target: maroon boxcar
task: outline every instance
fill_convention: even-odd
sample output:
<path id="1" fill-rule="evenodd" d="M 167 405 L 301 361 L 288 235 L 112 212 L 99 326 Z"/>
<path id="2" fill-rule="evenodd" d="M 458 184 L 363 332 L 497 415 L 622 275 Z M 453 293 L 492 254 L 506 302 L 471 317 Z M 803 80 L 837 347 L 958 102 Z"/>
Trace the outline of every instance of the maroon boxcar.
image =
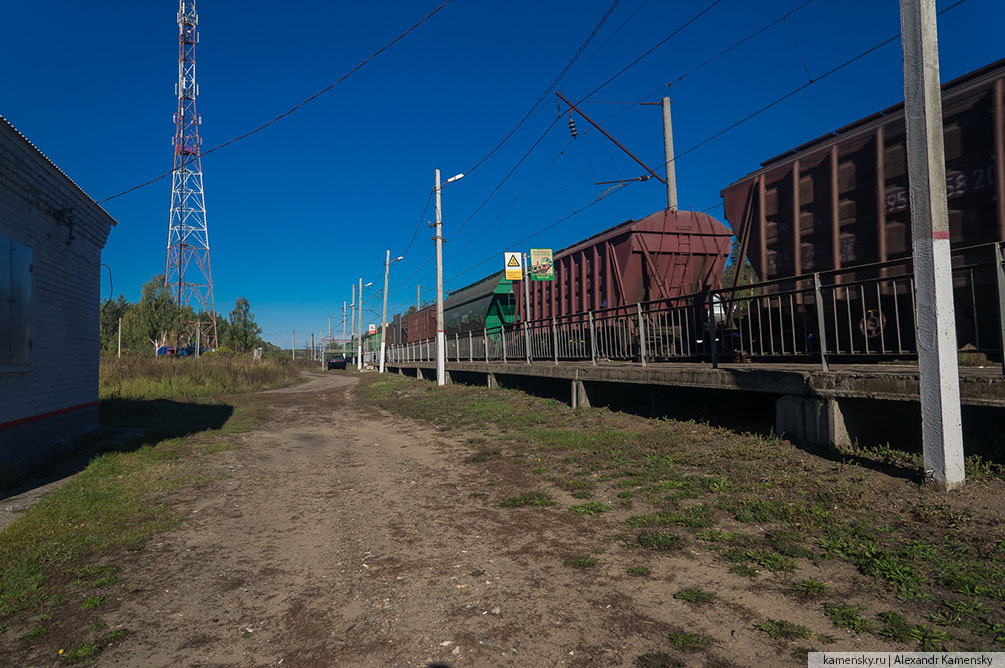
<path id="1" fill-rule="evenodd" d="M 912 249 L 906 161 L 904 108 L 902 103 L 858 121 L 762 163 L 762 167 L 722 191 L 725 213 L 760 280 L 769 280 L 909 257 Z M 951 241 L 954 246 L 969 246 L 1005 239 L 1005 119 L 1003 95 L 1005 84 L 1005 60 L 1001 60 L 943 85 L 944 133 Z"/>
<path id="2" fill-rule="evenodd" d="M 530 281 L 530 320 L 547 318 L 662 299 L 668 300 L 719 286 L 722 270 L 730 252 L 732 231 L 712 217 L 700 212 L 663 210 L 639 220 L 630 220 L 559 251 L 554 254 L 554 281 Z M 524 314 L 522 286 L 515 283 L 518 318 Z"/>
<path id="3" fill-rule="evenodd" d="M 428 306 L 408 316 L 405 319 L 406 340 L 409 342 L 415 342 L 435 338 L 436 334 L 436 311 L 435 306 Z"/>

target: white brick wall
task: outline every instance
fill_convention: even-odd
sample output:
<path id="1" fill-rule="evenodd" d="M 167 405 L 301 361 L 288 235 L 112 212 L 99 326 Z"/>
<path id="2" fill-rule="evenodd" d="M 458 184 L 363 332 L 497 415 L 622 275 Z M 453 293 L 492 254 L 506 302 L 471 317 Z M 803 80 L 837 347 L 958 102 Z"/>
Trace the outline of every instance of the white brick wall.
<path id="1" fill-rule="evenodd" d="M 50 424 L 48 431 L 36 423 L 30 428 L 4 429 L 2 425 L 98 400 L 100 254 L 114 220 L 0 117 L 0 234 L 31 248 L 33 265 L 31 364 L 26 367 L 0 366 L 0 468 L 16 467 L 17 461 L 38 459 L 31 449 L 46 450 L 49 442 L 96 426 L 96 410 L 84 410 L 76 420 L 71 413 L 45 422 Z M 54 212 L 73 207 L 73 240 L 67 245 L 70 229 L 55 218 Z"/>

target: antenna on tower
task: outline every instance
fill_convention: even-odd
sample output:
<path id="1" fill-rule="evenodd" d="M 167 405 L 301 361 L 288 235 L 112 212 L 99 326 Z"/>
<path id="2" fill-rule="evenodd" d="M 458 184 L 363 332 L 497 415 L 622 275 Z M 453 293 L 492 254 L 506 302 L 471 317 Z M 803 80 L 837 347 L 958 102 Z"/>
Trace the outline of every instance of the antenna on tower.
<path id="1" fill-rule="evenodd" d="M 198 42 L 198 16 L 194 0 L 180 0 L 177 21 L 179 28 L 178 82 L 176 86 L 177 108 L 174 119 L 172 187 L 166 257 L 165 284 L 180 307 L 191 306 L 209 317 L 205 321 L 200 317 L 189 323 L 189 338 L 200 325 L 203 348 L 216 348 L 218 344 L 210 260 L 210 253 L 201 164 L 201 142 L 198 129 L 201 119 L 196 110 L 196 98 L 199 91 L 195 79 L 195 46 Z"/>

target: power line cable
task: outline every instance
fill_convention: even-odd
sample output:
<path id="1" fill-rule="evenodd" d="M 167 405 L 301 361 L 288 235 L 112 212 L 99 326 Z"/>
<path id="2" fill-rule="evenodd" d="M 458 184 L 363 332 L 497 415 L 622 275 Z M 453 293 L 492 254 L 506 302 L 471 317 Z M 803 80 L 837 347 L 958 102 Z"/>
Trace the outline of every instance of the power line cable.
<path id="1" fill-rule="evenodd" d="M 467 170 L 466 174 L 470 174 L 492 157 L 527 121 L 545 99 L 546 100 L 603 26 L 619 4 L 621 0 L 614 0 L 588 36 L 562 70 L 553 80 L 522 118 L 492 150 Z"/>
<path id="2" fill-rule="evenodd" d="M 344 81 L 367 64 L 420 26 L 449 4 L 453 0 L 445 0 L 440 5 L 395 38 L 373 53 L 335 81 L 311 96 L 305 99 L 287 111 L 275 117 L 267 122 L 248 132 L 233 138 L 208 150 L 203 152 L 179 165 L 179 169 L 203 157 L 257 133 L 298 110 Z M 172 174 L 177 169 L 173 169 L 145 182 L 98 201 L 98 205 L 157 182 Z"/>
<path id="3" fill-rule="evenodd" d="M 752 119 L 805 89 L 869 55 L 883 47 L 899 39 L 902 35 L 899 33 L 873 46 L 825 72 L 819 76 L 799 86 L 771 102 L 765 105 L 730 125 L 722 129 L 680 153 L 675 155 L 672 161 L 673 162 Z M 958 0 L 957 2 L 938 12 L 937 17 L 963 4 L 969 0 Z"/>
<path id="4" fill-rule="evenodd" d="M 581 98 L 581 100 L 585 100 L 605 87 L 652 53 L 657 49 L 696 21 L 722 1 L 720 0 L 714 0 L 710 4 L 674 31 L 661 40 L 622 69 L 603 82 L 603 83 Z"/>

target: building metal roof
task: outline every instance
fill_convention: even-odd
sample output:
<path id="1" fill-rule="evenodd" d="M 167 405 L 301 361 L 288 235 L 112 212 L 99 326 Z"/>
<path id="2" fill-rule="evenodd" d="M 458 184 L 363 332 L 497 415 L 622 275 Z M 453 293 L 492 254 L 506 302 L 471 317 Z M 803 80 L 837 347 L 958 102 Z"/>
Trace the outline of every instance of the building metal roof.
<path id="1" fill-rule="evenodd" d="M 85 200 L 91 203 L 100 214 L 107 218 L 111 226 L 116 226 L 118 223 L 108 212 L 89 195 L 58 166 L 10 122 L 7 118 L 0 114 L 0 127 L 6 126 L 9 132 L 14 135 L 41 158 L 51 166 L 75 188 Z"/>

